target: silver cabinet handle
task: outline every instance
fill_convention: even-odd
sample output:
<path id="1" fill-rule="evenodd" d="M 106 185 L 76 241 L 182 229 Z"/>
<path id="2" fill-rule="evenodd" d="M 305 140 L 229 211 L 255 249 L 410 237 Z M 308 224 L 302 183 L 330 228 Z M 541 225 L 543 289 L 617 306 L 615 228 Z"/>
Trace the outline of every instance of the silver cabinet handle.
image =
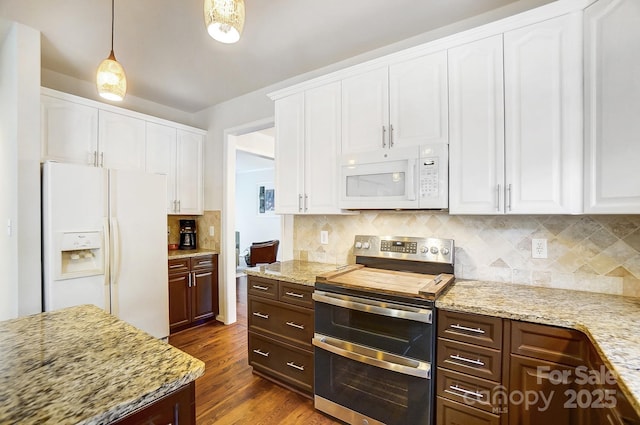
<path id="1" fill-rule="evenodd" d="M 496 189 L 496 211 L 499 211 L 500 209 L 500 193 L 501 185 L 499 184 L 497 184 Z"/>
<path id="2" fill-rule="evenodd" d="M 302 213 L 302 194 L 299 194 L 299 202 L 298 204 L 299 208 L 298 208 L 300 213 L 301 211 Z"/>
<path id="3" fill-rule="evenodd" d="M 335 294 L 315 290 L 312 296 L 313 300 L 319 302 L 349 309 L 357 310 L 373 314 L 401 319 L 416 321 L 429 324 L 432 323 L 432 310 L 386 303 L 363 299 L 345 295 Z"/>
<path id="4" fill-rule="evenodd" d="M 450 388 L 449 389 L 445 389 L 444 392 L 455 395 L 461 395 L 460 393 L 466 397 L 471 396 L 480 399 L 484 398 L 484 394 L 478 392 L 467 390 L 458 386 L 459 385 L 452 385 L 448 387 Z"/>
<path id="5" fill-rule="evenodd" d="M 193 286 L 196 287 L 197 285 L 197 277 L 195 272 L 193 272 Z"/>
<path id="6" fill-rule="evenodd" d="M 382 129 L 382 147 L 385 148 L 386 148 L 385 136 L 386 134 L 386 128 L 383 124 Z"/>
<path id="7" fill-rule="evenodd" d="M 466 358 L 458 355 L 450 355 L 449 357 L 452 359 L 472 364 L 478 366 L 485 366 L 485 363 L 479 360 L 475 360 Z"/>
<path id="8" fill-rule="evenodd" d="M 426 379 L 430 379 L 430 373 L 431 367 L 430 363 L 420 361 L 373 349 L 372 348 L 330 337 L 316 333 L 312 340 L 312 344 L 321 349 L 357 362 L 366 364 L 407 375 Z"/>
<path id="9" fill-rule="evenodd" d="M 294 292 L 286 292 L 285 294 L 288 296 L 290 296 L 298 298 L 304 298 L 304 296 L 303 294 L 299 294 Z"/>
<path id="10" fill-rule="evenodd" d="M 181 202 L 179 199 L 177 202 L 177 212 L 180 212 L 181 210 Z"/>
<path id="11" fill-rule="evenodd" d="M 254 349 L 253 352 L 264 357 L 268 357 L 269 356 L 269 352 L 264 352 L 259 349 Z"/>
<path id="12" fill-rule="evenodd" d="M 509 184 L 507 186 L 507 194 L 508 200 L 507 207 L 508 211 L 511 211 L 512 209 L 512 186 L 513 185 Z"/>
<path id="13" fill-rule="evenodd" d="M 304 196 L 304 210 L 305 212 L 308 211 L 308 196 L 306 193 Z"/>
<path id="14" fill-rule="evenodd" d="M 461 324 L 453 324 L 449 327 L 455 329 L 465 331 L 472 332 L 480 334 L 484 334 L 486 333 L 483 329 L 477 328 L 472 328 L 460 325 Z"/>
<path id="15" fill-rule="evenodd" d="M 104 152 L 101 152 L 100 155 L 100 167 L 103 167 L 104 165 Z"/>
<path id="16" fill-rule="evenodd" d="M 93 151 L 93 159 L 92 163 L 94 167 L 97 167 L 98 166 L 97 159 L 97 151 Z"/>
<path id="17" fill-rule="evenodd" d="M 174 265 L 170 265 L 169 268 L 172 269 L 179 268 L 183 267 L 183 264 L 176 264 Z"/>
<path id="18" fill-rule="evenodd" d="M 263 319 L 269 319 L 269 315 L 268 314 L 264 314 L 259 312 L 253 312 L 253 315 Z"/>
<path id="19" fill-rule="evenodd" d="M 188 275 L 188 286 L 189 288 L 192 287 L 192 280 L 191 282 L 192 276 L 190 272 Z"/>
<path id="20" fill-rule="evenodd" d="M 393 138 L 393 132 L 394 130 L 392 125 L 390 125 L 389 146 L 391 149 L 394 145 Z"/>
<path id="21" fill-rule="evenodd" d="M 258 290 L 265 291 L 269 290 L 269 288 L 265 286 L 257 285 L 252 285 L 253 288 Z"/>
<path id="22" fill-rule="evenodd" d="M 293 327 L 297 329 L 304 330 L 305 328 L 305 326 L 303 325 L 297 324 L 293 322 L 286 322 L 286 325 Z"/>
<path id="23" fill-rule="evenodd" d="M 294 368 L 301 371 L 304 371 L 304 366 L 301 366 L 297 365 L 293 362 L 286 362 L 287 366 Z"/>

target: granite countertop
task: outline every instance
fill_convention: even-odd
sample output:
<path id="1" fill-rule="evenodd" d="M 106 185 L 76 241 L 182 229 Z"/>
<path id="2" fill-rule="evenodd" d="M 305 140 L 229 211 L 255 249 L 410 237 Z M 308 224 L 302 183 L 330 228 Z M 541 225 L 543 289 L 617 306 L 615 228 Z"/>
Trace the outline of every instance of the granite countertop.
<path id="1" fill-rule="evenodd" d="M 193 257 L 215 254 L 219 254 L 219 252 L 214 250 L 198 248 L 193 250 L 168 250 L 168 258 L 169 260 L 173 259 L 177 259 Z"/>
<path id="2" fill-rule="evenodd" d="M 481 314 L 576 329 L 587 335 L 609 368 L 619 375 L 618 383 L 638 414 L 640 414 L 640 327 L 640 298 L 618 296 L 586 292 L 482 281 L 456 281 L 448 291 L 436 301 L 436 307 L 446 310 Z"/>
<path id="3" fill-rule="evenodd" d="M 314 286 L 317 275 L 327 272 L 335 270 L 339 268 L 334 264 L 311 262 L 295 260 L 280 262 L 248 268 L 244 270 L 247 275 L 270 278 L 288 282 L 301 284 L 309 286 Z"/>
<path id="4" fill-rule="evenodd" d="M 203 362 L 147 334 L 94 306 L 84 305 L 7 321 L 0 322 L 0 423 L 41 424 L 107 424 L 136 410 L 193 381 L 204 373 Z"/>

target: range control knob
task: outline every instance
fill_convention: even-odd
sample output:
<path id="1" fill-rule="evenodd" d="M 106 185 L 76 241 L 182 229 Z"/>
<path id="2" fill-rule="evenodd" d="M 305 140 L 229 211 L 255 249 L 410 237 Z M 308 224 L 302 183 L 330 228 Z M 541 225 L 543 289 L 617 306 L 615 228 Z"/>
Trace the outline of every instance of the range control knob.
<path id="1" fill-rule="evenodd" d="M 362 247 L 362 243 L 360 241 L 356 241 L 355 244 L 355 248 L 357 249 L 361 249 Z"/>
<path id="2" fill-rule="evenodd" d="M 430 252 L 433 254 L 437 254 L 439 251 L 437 247 L 436 246 L 432 246 L 430 249 Z"/>
<path id="3" fill-rule="evenodd" d="M 446 255 L 445 256 L 449 254 L 449 252 L 450 252 L 448 248 L 442 248 L 441 251 L 442 255 Z"/>
<path id="4" fill-rule="evenodd" d="M 423 254 L 427 254 L 429 251 L 427 247 L 425 246 L 423 246 L 420 250 L 421 253 Z"/>
<path id="5" fill-rule="evenodd" d="M 370 243 L 368 242 L 364 242 L 362 246 L 363 249 L 369 249 L 370 247 Z"/>

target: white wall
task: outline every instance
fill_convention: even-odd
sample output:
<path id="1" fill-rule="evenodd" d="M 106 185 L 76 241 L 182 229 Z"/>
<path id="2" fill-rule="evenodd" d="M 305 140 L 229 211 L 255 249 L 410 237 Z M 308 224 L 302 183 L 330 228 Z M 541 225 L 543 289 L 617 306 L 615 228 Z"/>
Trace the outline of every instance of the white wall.
<path id="1" fill-rule="evenodd" d="M 2 20 L 0 24 L 0 35 L 4 35 L 0 45 L 0 274 L 0 320 L 41 312 L 40 201 L 40 169 L 39 165 L 40 143 L 40 33 L 23 25 Z"/>
<path id="2" fill-rule="evenodd" d="M 277 239 L 281 239 L 281 216 L 274 214 L 258 214 L 258 208 L 259 204 L 257 195 L 258 185 L 264 185 L 273 188 L 274 178 L 275 173 L 274 169 L 261 170 L 236 174 L 236 230 L 240 232 L 240 254 L 242 255 L 252 242 L 256 242 Z M 242 257 L 239 264 L 244 265 Z"/>

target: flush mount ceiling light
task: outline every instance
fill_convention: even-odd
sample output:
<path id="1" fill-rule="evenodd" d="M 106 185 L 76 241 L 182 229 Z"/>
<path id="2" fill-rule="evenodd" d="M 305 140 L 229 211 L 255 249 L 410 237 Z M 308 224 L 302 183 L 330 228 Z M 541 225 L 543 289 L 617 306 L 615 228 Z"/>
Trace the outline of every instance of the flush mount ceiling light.
<path id="1" fill-rule="evenodd" d="M 208 32 L 211 37 L 223 43 L 234 43 L 239 40 L 244 26 L 245 14 L 244 0 L 204 0 L 204 10 L 205 24 Z"/>
<path id="2" fill-rule="evenodd" d="M 113 49 L 114 29 L 114 0 L 112 0 L 111 52 L 108 58 L 101 62 L 98 68 L 96 76 L 96 82 L 99 95 L 104 98 L 113 101 L 122 101 L 126 93 L 127 84 L 126 77 L 123 67 L 116 60 Z"/>

